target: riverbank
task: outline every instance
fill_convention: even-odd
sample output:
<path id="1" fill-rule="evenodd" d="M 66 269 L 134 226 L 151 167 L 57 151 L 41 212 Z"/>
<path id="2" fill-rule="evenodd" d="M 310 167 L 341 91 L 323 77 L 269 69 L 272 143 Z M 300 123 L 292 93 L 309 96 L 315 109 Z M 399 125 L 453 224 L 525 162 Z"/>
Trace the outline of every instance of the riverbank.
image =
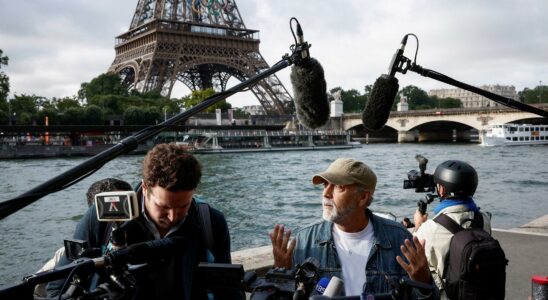
<path id="1" fill-rule="evenodd" d="M 531 277 L 534 275 L 541 275 L 548 276 L 548 259 L 547 255 L 548 243 L 548 215 L 545 215 L 517 228 L 509 229 L 493 229 L 493 235 L 500 243 L 505 252 L 506 256 L 509 261 L 507 268 L 506 287 L 506 299 L 527 299 L 531 292 Z M 234 264 L 242 264 L 246 271 L 254 270 L 259 274 L 263 274 L 273 265 L 272 249 L 270 245 L 261 247 L 236 251 L 232 253 L 232 259 Z"/>
<path id="2" fill-rule="evenodd" d="M 89 157 L 100 153 L 114 146 L 114 144 L 99 144 L 101 145 L 85 146 L 74 146 L 52 145 L 16 145 L 18 146 L 2 145 L 0 148 L 0 159 L 12 159 L 45 158 L 79 157 Z M 133 150 L 128 154 L 135 155 L 146 154 L 146 152 L 153 146 L 144 144 L 140 144 L 137 149 Z"/>

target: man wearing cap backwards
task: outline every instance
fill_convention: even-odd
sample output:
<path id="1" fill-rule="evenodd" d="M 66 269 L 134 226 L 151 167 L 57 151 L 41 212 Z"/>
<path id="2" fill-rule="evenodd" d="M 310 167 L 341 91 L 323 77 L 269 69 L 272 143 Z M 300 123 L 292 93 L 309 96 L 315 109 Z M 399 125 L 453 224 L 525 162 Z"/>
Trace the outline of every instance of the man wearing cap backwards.
<path id="1" fill-rule="evenodd" d="M 392 287 L 389 279 L 396 281 L 401 277 L 407 275 L 413 280 L 426 283 L 432 282 L 424 250 L 424 245 L 399 223 L 374 215 L 368 208 L 371 203 L 377 180 L 375 173 L 363 162 L 347 158 L 339 158 L 331 164 L 325 172 L 313 176 L 312 184 L 324 184 L 322 201 L 323 207 L 323 221 L 304 228 L 297 232 L 295 239 L 290 240 L 291 231 L 277 224 L 269 235 L 273 246 L 274 266 L 289 268 L 304 261 L 307 257 L 314 257 L 320 261 L 320 276 L 329 278 L 336 276 L 344 280 L 345 295 L 350 296 L 365 293 L 386 293 L 391 291 Z M 417 290 L 415 295 L 419 298 L 434 297 L 434 295 L 423 295 Z"/>

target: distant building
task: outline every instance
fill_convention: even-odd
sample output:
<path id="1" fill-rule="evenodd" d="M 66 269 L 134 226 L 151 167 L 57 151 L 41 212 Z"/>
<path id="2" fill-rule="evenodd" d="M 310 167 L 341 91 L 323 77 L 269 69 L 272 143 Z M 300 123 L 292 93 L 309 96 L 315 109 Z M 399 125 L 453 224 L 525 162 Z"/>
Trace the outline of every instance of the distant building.
<path id="1" fill-rule="evenodd" d="M 264 108 L 260 105 L 251 105 L 249 106 L 245 106 L 241 107 L 241 110 L 250 114 L 251 115 L 266 115 Z"/>
<path id="2" fill-rule="evenodd" d="M 459 99 L 462 103 L 464 108 L 484 107 L 495 106 L 500 106 L 502 105 L 495 102 L 484 97 L 466 90 L 458 88 L 453 89 L 436 89 L 428 91 L 428 96 L 436 96 L 439 98 L 452 98 Z M 485 85 L 478 87 L 492 93 L 500 95 L 504 97 L 519 101 L 517 93 L 514 86 L 490 85 Z"/>

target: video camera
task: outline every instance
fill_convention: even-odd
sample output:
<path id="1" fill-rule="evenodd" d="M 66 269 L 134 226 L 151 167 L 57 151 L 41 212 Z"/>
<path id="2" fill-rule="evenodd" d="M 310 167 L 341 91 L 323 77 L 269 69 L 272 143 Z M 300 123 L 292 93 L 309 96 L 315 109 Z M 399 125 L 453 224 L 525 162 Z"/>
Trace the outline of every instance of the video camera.
<path id="1" fill-rule="evenodd" d="M 118 248 L 125 246 L 126 242 L 125 232 L 118 228 L 118 222 L 122 222 L 131 220 L 139 216 L 139 209 L 137 195 L 134 191 L 116 191 L 112 192 L 106 192 L 95 194 L 95 204 L 98 221 L 105 222 L 113 222 L 113 228 L 110 239 L 111 243 Z M 101 249 L 95 248 L 89 248 L 86 241 L 74 239 L 64 239 L 65 256 L 70 260 L 75 260 L 84 257 L 93 258 L 101 255 Z"/>
<path id="2" fill-rule="evenodd" d="M 416 193 L 428 193 L 425 197 L 417 202 L 418 209 L 423 215 L 426 213 L 427 207 L 438 195 L 431 194 L 436 191 L 436 185 L 434 181 L 434 176 L 425 172 L 427 167 L 428 159 L 427 159 L 421 155 L 414 156 L 419 163 L 419 171 L 415 170 L 411 170 L 407 173 L 408 179 L 403 181 L 403 189 L 410 189 L 414 188 Z"/>
<path id="3" fill-rule="evenodd" d="M 248 281 L 245 287 L 245 291 L 252 292 L 250 300 L 277 299 L 275 300 L 296 299 L 308 299 L 318 281 L 319 275 L 319 262 L 316 258 L 308 257 L 302 264 L 298 264 L 294 270 L 282 268 L 274 268 L 269 270 L 266 274 L 264 278 L 257 278 L 255 274 L 248 275 Z"/>

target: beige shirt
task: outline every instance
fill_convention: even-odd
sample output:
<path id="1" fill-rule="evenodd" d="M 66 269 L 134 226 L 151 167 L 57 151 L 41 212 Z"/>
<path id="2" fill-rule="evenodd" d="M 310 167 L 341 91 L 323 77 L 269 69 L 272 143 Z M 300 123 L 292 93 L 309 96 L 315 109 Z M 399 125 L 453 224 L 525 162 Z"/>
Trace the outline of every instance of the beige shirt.
<path id="1" fill-rule="evenodd" d="M 433 221 L 434 218 L 428 220 L 417 229 L 414 234 L 420 239 L 425 239 L 425 250 L 432 275 L 436 284 L 440 290 L 441 299 L 447 299 L 444 290 L 443 292 L 442 278 L 444 270 L 444 262 L 448 252 L 452 233 L 439 224 Z M 463 205 L 456 205 L 443 209 L 440 213 L 444 213 L 458 223 L 464 228 L 470 228 L 470 221 L 464 222 L 468 219 L 473 219 L 473 212 L 467 210 L 467 208 Z M 484 213 L 482 213 L 484 221 L 484 230 L 489 233 L 491 233 L 491 229 L 490 218 Z"/>

